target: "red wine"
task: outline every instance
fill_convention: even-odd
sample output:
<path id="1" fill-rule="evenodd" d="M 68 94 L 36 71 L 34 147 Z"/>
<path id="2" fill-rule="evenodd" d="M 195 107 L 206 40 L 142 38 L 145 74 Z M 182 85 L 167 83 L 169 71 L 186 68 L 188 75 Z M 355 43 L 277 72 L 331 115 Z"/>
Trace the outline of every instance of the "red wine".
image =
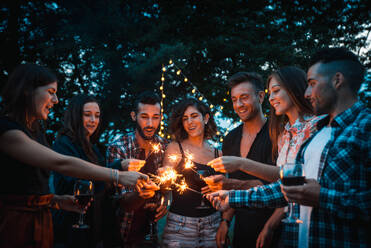
<path id="1" fill-rule="evenodd" d="M 77 200 L 77 202 L 81 208 L 85 208 L 90 201 L 93 196 L 90 194 L 80 194 L 82 195 L 77 195 L 75 196 Z"/>
<path id="2" fill-rule="evenodd" d="M 283 185 L 290 186 L 299 185 L 303 185 L 304 183 L 304 181 L 305 177 L 303 176 L 286 176 L 288 177 L 283 177 L 282 180 Z"/>

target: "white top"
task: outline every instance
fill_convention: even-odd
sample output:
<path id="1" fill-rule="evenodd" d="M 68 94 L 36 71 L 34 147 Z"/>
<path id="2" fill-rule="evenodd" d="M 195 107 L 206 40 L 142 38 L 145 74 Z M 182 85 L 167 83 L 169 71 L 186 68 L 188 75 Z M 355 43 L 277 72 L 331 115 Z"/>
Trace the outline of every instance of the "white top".
<path id="1" fill-rule="evenodd" d="M 304 174 L 307 179 L 313 179 L 317 180 L 320 161 L 322 152 L 325 146 L 331 138 L 331 127 L 325 127 L 318 132 L 308 145 L 305 151 L 304 156 L 304 163 L 303 167 L 304 171 Z M 304 221 L 299 226 L 299 238 L 298 243 L 299 241 L 298 247 L 305 248 L 309 246 L 309 241 L 310 219 L 311 215 L 312 207 L 300 205 L 300 220 Z"/>

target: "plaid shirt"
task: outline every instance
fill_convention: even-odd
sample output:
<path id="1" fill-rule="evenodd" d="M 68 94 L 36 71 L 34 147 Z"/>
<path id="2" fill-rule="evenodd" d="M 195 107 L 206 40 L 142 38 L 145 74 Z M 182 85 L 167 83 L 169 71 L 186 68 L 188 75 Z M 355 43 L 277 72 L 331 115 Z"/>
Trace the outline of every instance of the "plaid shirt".
<path id="1" fill-rule="evenodd" d="M 128 159 L 132 158 L 139 159 L 140 154 L 142 149 L 140 148 L 135 136 L 135 131 L 124 135 L 117 138 L 108 146 L 106 155 L 107 157 L 108 165 L 113 165 L 113 162 L 123 159 Z M 123 211 L 123 216 L 120 222 L 120 229 L 121 237 L 124 242 L 127 242 L 131 232 L 136 230 L 131 230 L 131 225 L 133 221 L 134 215 L 134 211 L 127 212 Z M 167 141 L 156 135 L 153 141 L 154 144 L 161 144 L 161 153 L 152 154 L 152 156 L 156 156 L 156 165 L 159 165 L 162 161 L 167 142 Z M 134 188 L 130 187 L 124 187 L 122 193 L 133 192 Z"/>
<path id="2" fill-rule="evenodd" d="M 368 232 L 371 228 L 371 183 L 370 179 L 371 173 L 371 142 L 370 138 L 371 128 L 371 110 L 358 101 L 350 108 L 335 117 L 330 125 L 332 130 L 330 139 L 321 153 L 321 159 L 318 174 L 318 180 L 321 185 L 319 206 L 313 208 L 311 215 L 311 223 L 309 233 L 309 247 L 371 247 L 371 243 Z M 244 191 L 230 191 L 229 196 L 230 207 L 283 207 L 286 203 L 280 190 L 281 181 Z M 298 247 L 298 224 L 285 225 L 285 232 L 284 237 L 285 247 Z M 303 163 L 305 150 L 312 139 L 308 139 L 302 146 L 298 154 L 297 161 Z M 328 117 L 318 122 L 319 130 L 329 123 Z M 300 209 L 296 207 L 294 210 L 297 217 Z"/>

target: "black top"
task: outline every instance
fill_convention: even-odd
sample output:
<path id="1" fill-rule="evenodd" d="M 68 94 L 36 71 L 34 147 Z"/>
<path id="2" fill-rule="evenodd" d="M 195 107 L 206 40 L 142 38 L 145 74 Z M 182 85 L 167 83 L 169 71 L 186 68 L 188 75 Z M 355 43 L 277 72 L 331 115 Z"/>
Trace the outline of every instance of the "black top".
<path id="1" fill-rule="evenodd" d="M 57 211 L 53 211 L 53 216 L 55 239 L 54 237 L 55 242 L 67 243 L 74 242 L 74 243 L 78 242 L 81 247 L 90 247 L 95 243 L 102 239 L 102 207 L 102 203 L 104 195 L 104 182 L 94 182 L 94 200 L 88 210 L 86 216 L 86 223 L 91 226 L 86 235 L 90 236 L 89 241 L 81 242 L 77 241 L 77 239 L 82 239 L 81 233 L 78 235 L 72 231 L 72 225 L 76 223 L 79 216 L 79 214 L 61 210 Z M 84 160 L 89 161 L 81 146 L 71 141 L 71 138 L 65 135 L 61 135 L 53 144 L 53 150 L 62 154 L 79 158 Z M 55 189 L 55 193 L 59 195 L 73 195 L 74 183 L 79 179 L 77 178 L 69 177 L 53 171 L 53 181 Z M 104 167 L 105 163 L 104 158 L 96 146 L 93 146 L 93 150 L 97 157 L 100 165 Z"/>
<path id="2" fill-rule="evenodd" d="M 210 205 L 209 201 L 205 200 L 204 201 L 209 208 L 207 209 L 197 209 L 197 207 L 201 205 L 202 195 L 192 191 L 186 190 L 181 194 L 177 191 L 173 190 L 173 200 L 170 208 L 170 212 L 180 215 L 184 216 L 193 217 L 203 217 L 207 216 L 216 212 L 216 210 Z M 187 183 L 188 187 L 197 191 L 200 192 L 202 187 L 206 186 L 206 184 L 200 177 L 197 173 L 190 169 L 184 169 L 185 160 L 185 156 L 184 152 L 180 143 L 179 142 L 179 147 L 182 154 L 182 158 L 176 168 L 177 172 L 184 175 L 185 181 Z M 204 176 L 208 176 L 216 174 L 215 170 L 208 166 L 203 164 L 195 163 L 194 161 L 194 171 L 204 171 Z M 215 148 L 215 157 L 218 157 L 218 152 Z"/>
<path id="3" fill-rule="evenodd" d="M 40 195 L 49 194 L 48 177 L 49 179 L 49 170 L 44 169 L 35 167 L 21 162 L 7 155 L 0 151 L 0 162 L 2 169 L 0 176 L 0 195 Z M 18 130 L 24 132 L 28 136 L 33 139 L 34 139 L 25 127 L 7 117 L 2 116 L 0 119 L 0 136 L 6 132 L 12 130 Z M 20 153 L 19 156 L 23 156 Z"/>
<path id="4" fill-rule="evenodd" d="M 250 209 L 236 209 L 235 214 L 234 239 L 234 247 L 255 247 L 257 238 L 265 223 L 273 213 L 274 209 L 258 209 L 252 208 Z M 253 160 L 267 164 L 275 164 L 272 160 L 272 144 L 269 135 L 268 122 L 266 122 L 256 137 L 246 157 Z M 243 125 L 240 125 L 229 133 L 224 139 L 222 151 L 223 151 L 223 156 L 236 156 L 241 157 L 240 150 L 240 146 L 242 137 Z M 241 171 L 237 171 L 228 175 L 232 178 L 243 180 L 259 179 Z M 260 179 L 263 183 L 267 184 L 268 183 Z"/>

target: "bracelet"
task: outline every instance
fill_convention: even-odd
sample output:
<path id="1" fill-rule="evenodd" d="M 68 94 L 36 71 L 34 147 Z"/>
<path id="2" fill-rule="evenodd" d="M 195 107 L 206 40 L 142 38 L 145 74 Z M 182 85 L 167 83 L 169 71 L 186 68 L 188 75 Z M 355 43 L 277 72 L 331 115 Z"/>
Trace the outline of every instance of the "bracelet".
<path id="1" fill-rule="evenodd" d="M 221 221 L 225 221 L 228 227 L 230 227 L 231 221 L 227 219 L 223 218 L 222 219 Z"/>
<path id="2" fill-rule="evenodd" d="M 115 169 L 116 181 L 116 185 L 118 188 L 119 182 L 119 173 L 117 169 Z"/>
<path id="3" fill-rule="evenodd" d="M 111 169 L 110 174 L 113 184 L 114 184 L 114 180 L 115 181 L 113 177 L 113 169 Z"/>

